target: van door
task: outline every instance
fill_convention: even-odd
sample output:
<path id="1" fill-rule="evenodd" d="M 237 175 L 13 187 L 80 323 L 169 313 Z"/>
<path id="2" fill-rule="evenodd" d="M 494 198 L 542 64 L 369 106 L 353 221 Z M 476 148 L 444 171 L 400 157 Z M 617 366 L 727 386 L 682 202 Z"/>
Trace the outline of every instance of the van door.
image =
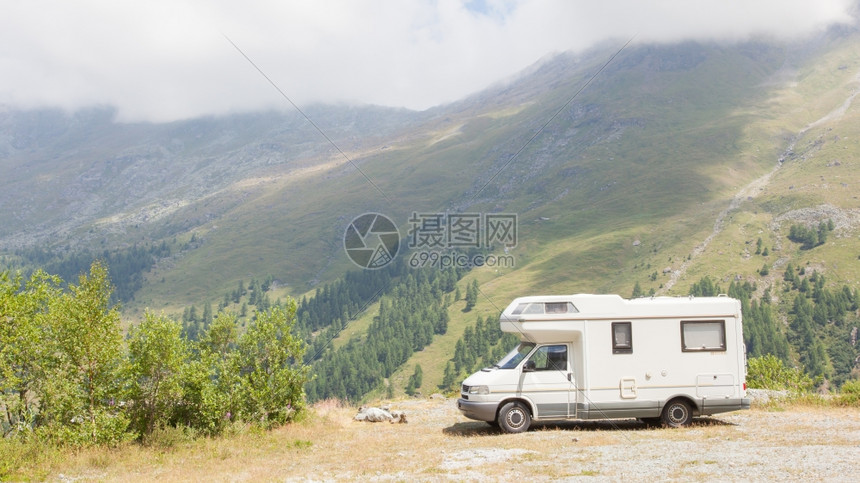
<path id="1" fill-rule="evenodd" d="M 530 399 L 536 407 L 537 414 L 534 416 L 541 419 L 566 418 L 571 415 L 570 405 L 575 403 L 575 390 L 569 357 L 569 349 L 567 344 L 555 344 L 538 346 L 523 364 L 518 391 L 518 395 Z"/>

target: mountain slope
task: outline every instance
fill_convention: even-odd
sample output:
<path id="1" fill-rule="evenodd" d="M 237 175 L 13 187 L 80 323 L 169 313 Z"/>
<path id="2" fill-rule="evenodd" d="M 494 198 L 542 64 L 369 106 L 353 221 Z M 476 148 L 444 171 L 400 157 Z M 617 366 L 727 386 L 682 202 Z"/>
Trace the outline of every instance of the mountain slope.
<path id="1" fill-rule="evenodd" d="M 772 286 L 777 297 L 782 268 L 790 262 L 822 271 L 831 283 L 858 287 L 858 220 L 857 184 L 860 120 L 854 97 L 860 71 L 858 32 L 842 29 L 799 43 L 630 45 L 574 97 L 619 48 L 611 45 L 581 55 L 563 54 L 542 61 L 520 75 L 454 104 L 419 113 L 378 108 L 318 107 L 306 111 L 347 156 L 348 160 L 297 114 L 265 113 L 155 125 L 116 125 L 106 110 L 71 114 L 8 111 L 0 115 L 0 166 L 11 175 L 0 181 L 0 245 L 7 250 L 36 243 L 70 251 L 83 247 L 111 247 L 165 241 L 177 248 L 169 258 L 159 260 L 134 300 L 125 304 L 127 316 L 137 317 L 145 306 L 177 313 L 190 304 L 218 301 L 241 280 L 275 278 L 280 295 L 299 296 L 353 268 L 342 247 L 343 232 L 351 220 L 364 212 L 381 212 L 396 221 L 405 240 L 412 212 L 513 213 L 519 217 L 518 245 L 510 251 L 515 267 L 476 267 L 459 284 L 479 280 L 482 294 L 474 311 L 462 313 L 462 302 L 449 306 L 450 329 L 404 365 L 407 374 L 420 362 L 430 383 L 438 383 L 445 365 L 438 362 L 477 315 L 494 317 L 514 296 L 539 293 L 612 292 L 629 295 L 638 282 L 645 293 L 683 295 L 704 275 L 724 283 L 738 279 L 756 283 L 759 295 Z M 792 223 L 814 225 L 833 218 L 835 233 L 825 245 L 807 251 L 785 238 Z M 367 327 L 377 306 L 371 306 L 357 325 Z M 752 253 L 760 237 L 770 255 Z"/>

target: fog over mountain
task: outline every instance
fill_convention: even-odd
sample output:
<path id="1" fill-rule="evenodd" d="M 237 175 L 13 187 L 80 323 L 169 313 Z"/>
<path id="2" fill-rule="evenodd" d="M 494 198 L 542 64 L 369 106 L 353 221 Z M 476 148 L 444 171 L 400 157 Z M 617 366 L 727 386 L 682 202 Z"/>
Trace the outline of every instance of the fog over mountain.
<path id="1" fill-rule="evenodd" d="M 242 55 L 246 56 L 299 105 L 342 102 L 380 105 L 421 110 L 459 99 L 517 72 L 549 54 L 569 51 L 580 53 L 604 42 L 619 46 L 632 37 L 635 45 L 662 44 L 686 41 L 734 43 L 757 39 L 800 42 L 833 26 L 856 23 L 855 2 L 847 0 L 686 1 L 682 0 L 582 2 L 547 0 L 342 1 L 306 2 L 251 1 L 240 4 L 193 0 L 132 3 L 96 1 L 74 2 L 15 2 L 5 7 L 0 23 L 0 104 L 20 109 L 57 108 L 68 110 L 112 105 L 121 121 L 170 121 L 201 116 L 290 108 L 286 102 Z"/>

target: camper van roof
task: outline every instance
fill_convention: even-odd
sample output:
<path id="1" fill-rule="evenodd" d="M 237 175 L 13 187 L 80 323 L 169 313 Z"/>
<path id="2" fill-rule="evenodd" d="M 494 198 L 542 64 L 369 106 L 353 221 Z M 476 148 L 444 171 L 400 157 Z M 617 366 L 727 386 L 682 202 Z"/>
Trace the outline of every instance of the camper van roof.
<path id="1" fill-rule="evenodd" d="M 554 318 L 571 318 L 580 319 L 599 318 L 681 316 L 732 316 L 740 313 L 740 303 L 736 300 L 725 296 L 715 297 L 649 297 L 627 300 L 617 295 L 575 294 L 518 297 L 504 311 L 504 317 L 519 319 L 543 318 L 547 316 Z"/>

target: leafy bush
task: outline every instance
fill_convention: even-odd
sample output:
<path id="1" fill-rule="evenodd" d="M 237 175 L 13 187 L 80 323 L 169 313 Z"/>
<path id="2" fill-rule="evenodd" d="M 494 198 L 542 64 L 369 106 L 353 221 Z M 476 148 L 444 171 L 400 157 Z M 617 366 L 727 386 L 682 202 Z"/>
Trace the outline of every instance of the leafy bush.
<path id="1" fill-rule="evenodd" d="M 0 481 L 42 481 L 47 479 L 48 473 L 44 467 L 63 459 L 62 451 L 56 448 L 47 447 L 40 441 L 33 437 L 6 437 L 0 439 Z"/>
<path id="2" fill-rule="evenodd" d="M 771 354 L 749 359 L 748 366 L 747 382 L 750 388 L 777 390 L 786 390 L 795 394 L 810 393 L 814 387 L 814 381 L 806 373 L 799 369 L 785 366 L 782 360 Z"/>
<path id="3" fill-rule="evenodd" d="M 182 378 L 183 390 L 183 400 L 176 413 L 177 420 L 208 435 L 220 434 L 231 422 L 241 419 L 240 411 L 241 401 L 237 345 L 238 333 L 236 322 L 236 315 L 230 312 L 220 312 L 200 339 L 196 347 L 197 355 L 184 365 Z"/>
<path id="4" fill-rule="evenodd" d="M 286 308 L 276 307 L 258 314 L 255 321 L 238 340 L 238 359 L 243 407 L 243 416 L 266 427 L 285 423 L 293 419 L 297 412 L 304 408 L 305 400 L 304 385 L 309 376 L 309 367 L 302 364 L 306 345 L 301 339 L 290 334 L 295 323 L 296 303 L 291 301 Z"/>
<path id="5" fill-rule="evenodd" d="M 844 383 L 841 388 L 840 393 L 836 398 L 836 402 L 841 405 L 848 406 L 860 406 L 860 380 L 855 379 Z"/>
<path id="6" fill-rule="evenodd" d="M 111 412 L 99 409 L 95 413 L 92 419 L 78 417 L 65 424 L 54 422 L 37 428 L 36 435 L 40 441 L 50 446 L 79 448 L 89 446 L 107 446 L 114 447 L 133 440 L 137 438 L 137 433 L 129 430 L 130 419 L 121 412 Z"/>
<path id="7" fill-rule="evenodd" d="M 181 324 L 163 316 L 157 316 L 147 311 L 143 322 L 129 331 L 128 354 L 124 376 L 128 384 L 126 400 L 130 402 L 130 410 L 135 428 L 144 435 L 148 435 L 158 426 L 167 422 L 183 397 L 181 379 L 183 366 L 189 358 L 188 344 L 181 337 Z"/>
<path id="8" fill-rule="evenodd" d="M 202 434 L 216 435 L 235 424 L 251 424 L 265 429 L 295 419 L 305 407 L 304 386 L 309 377 L 309 367 L 303 364 L 304 342 L 293 334 L 296 306 L 295 301 L 260 312 L 245 334 L 238 336 L 235 314 L 221 313 L 194 343 L 182 337 L 182 324 L 165 316 L 146 313 L 143 321 L 130 329 L 127 340 L 123 340 L 119 311 L 110 304 L 111 287 L 106 266 L 95 261 L 88 274 L 81 275 L 78 283 L 63 290 L 59 279 L 37 271 L 25 285 L 21 276 L 0 272 L 0 356 L 0 440 L 14 439 L 22 444 L 29 442 L 48 448 L 97 446 L 116 446 L 138 438 L 145 444 L 169 447 Z M 23 459 L 0 461 L 0 474 L 14 474 Z M 4 454 L 13 444 L 0 448 Z"/>
<path id="9" fill-rule="evenodd" d="M 193 442 L 197 437 L 199 432 L 194 429 L 184 426 L 172 426 L 163 424 L 159 424 L 152 429 L 149 433 L 144 436 L 142 441 L 144 445 L 157 448 L 168 449 L 176 447 L 180 445 L 186 445 Z"/>

